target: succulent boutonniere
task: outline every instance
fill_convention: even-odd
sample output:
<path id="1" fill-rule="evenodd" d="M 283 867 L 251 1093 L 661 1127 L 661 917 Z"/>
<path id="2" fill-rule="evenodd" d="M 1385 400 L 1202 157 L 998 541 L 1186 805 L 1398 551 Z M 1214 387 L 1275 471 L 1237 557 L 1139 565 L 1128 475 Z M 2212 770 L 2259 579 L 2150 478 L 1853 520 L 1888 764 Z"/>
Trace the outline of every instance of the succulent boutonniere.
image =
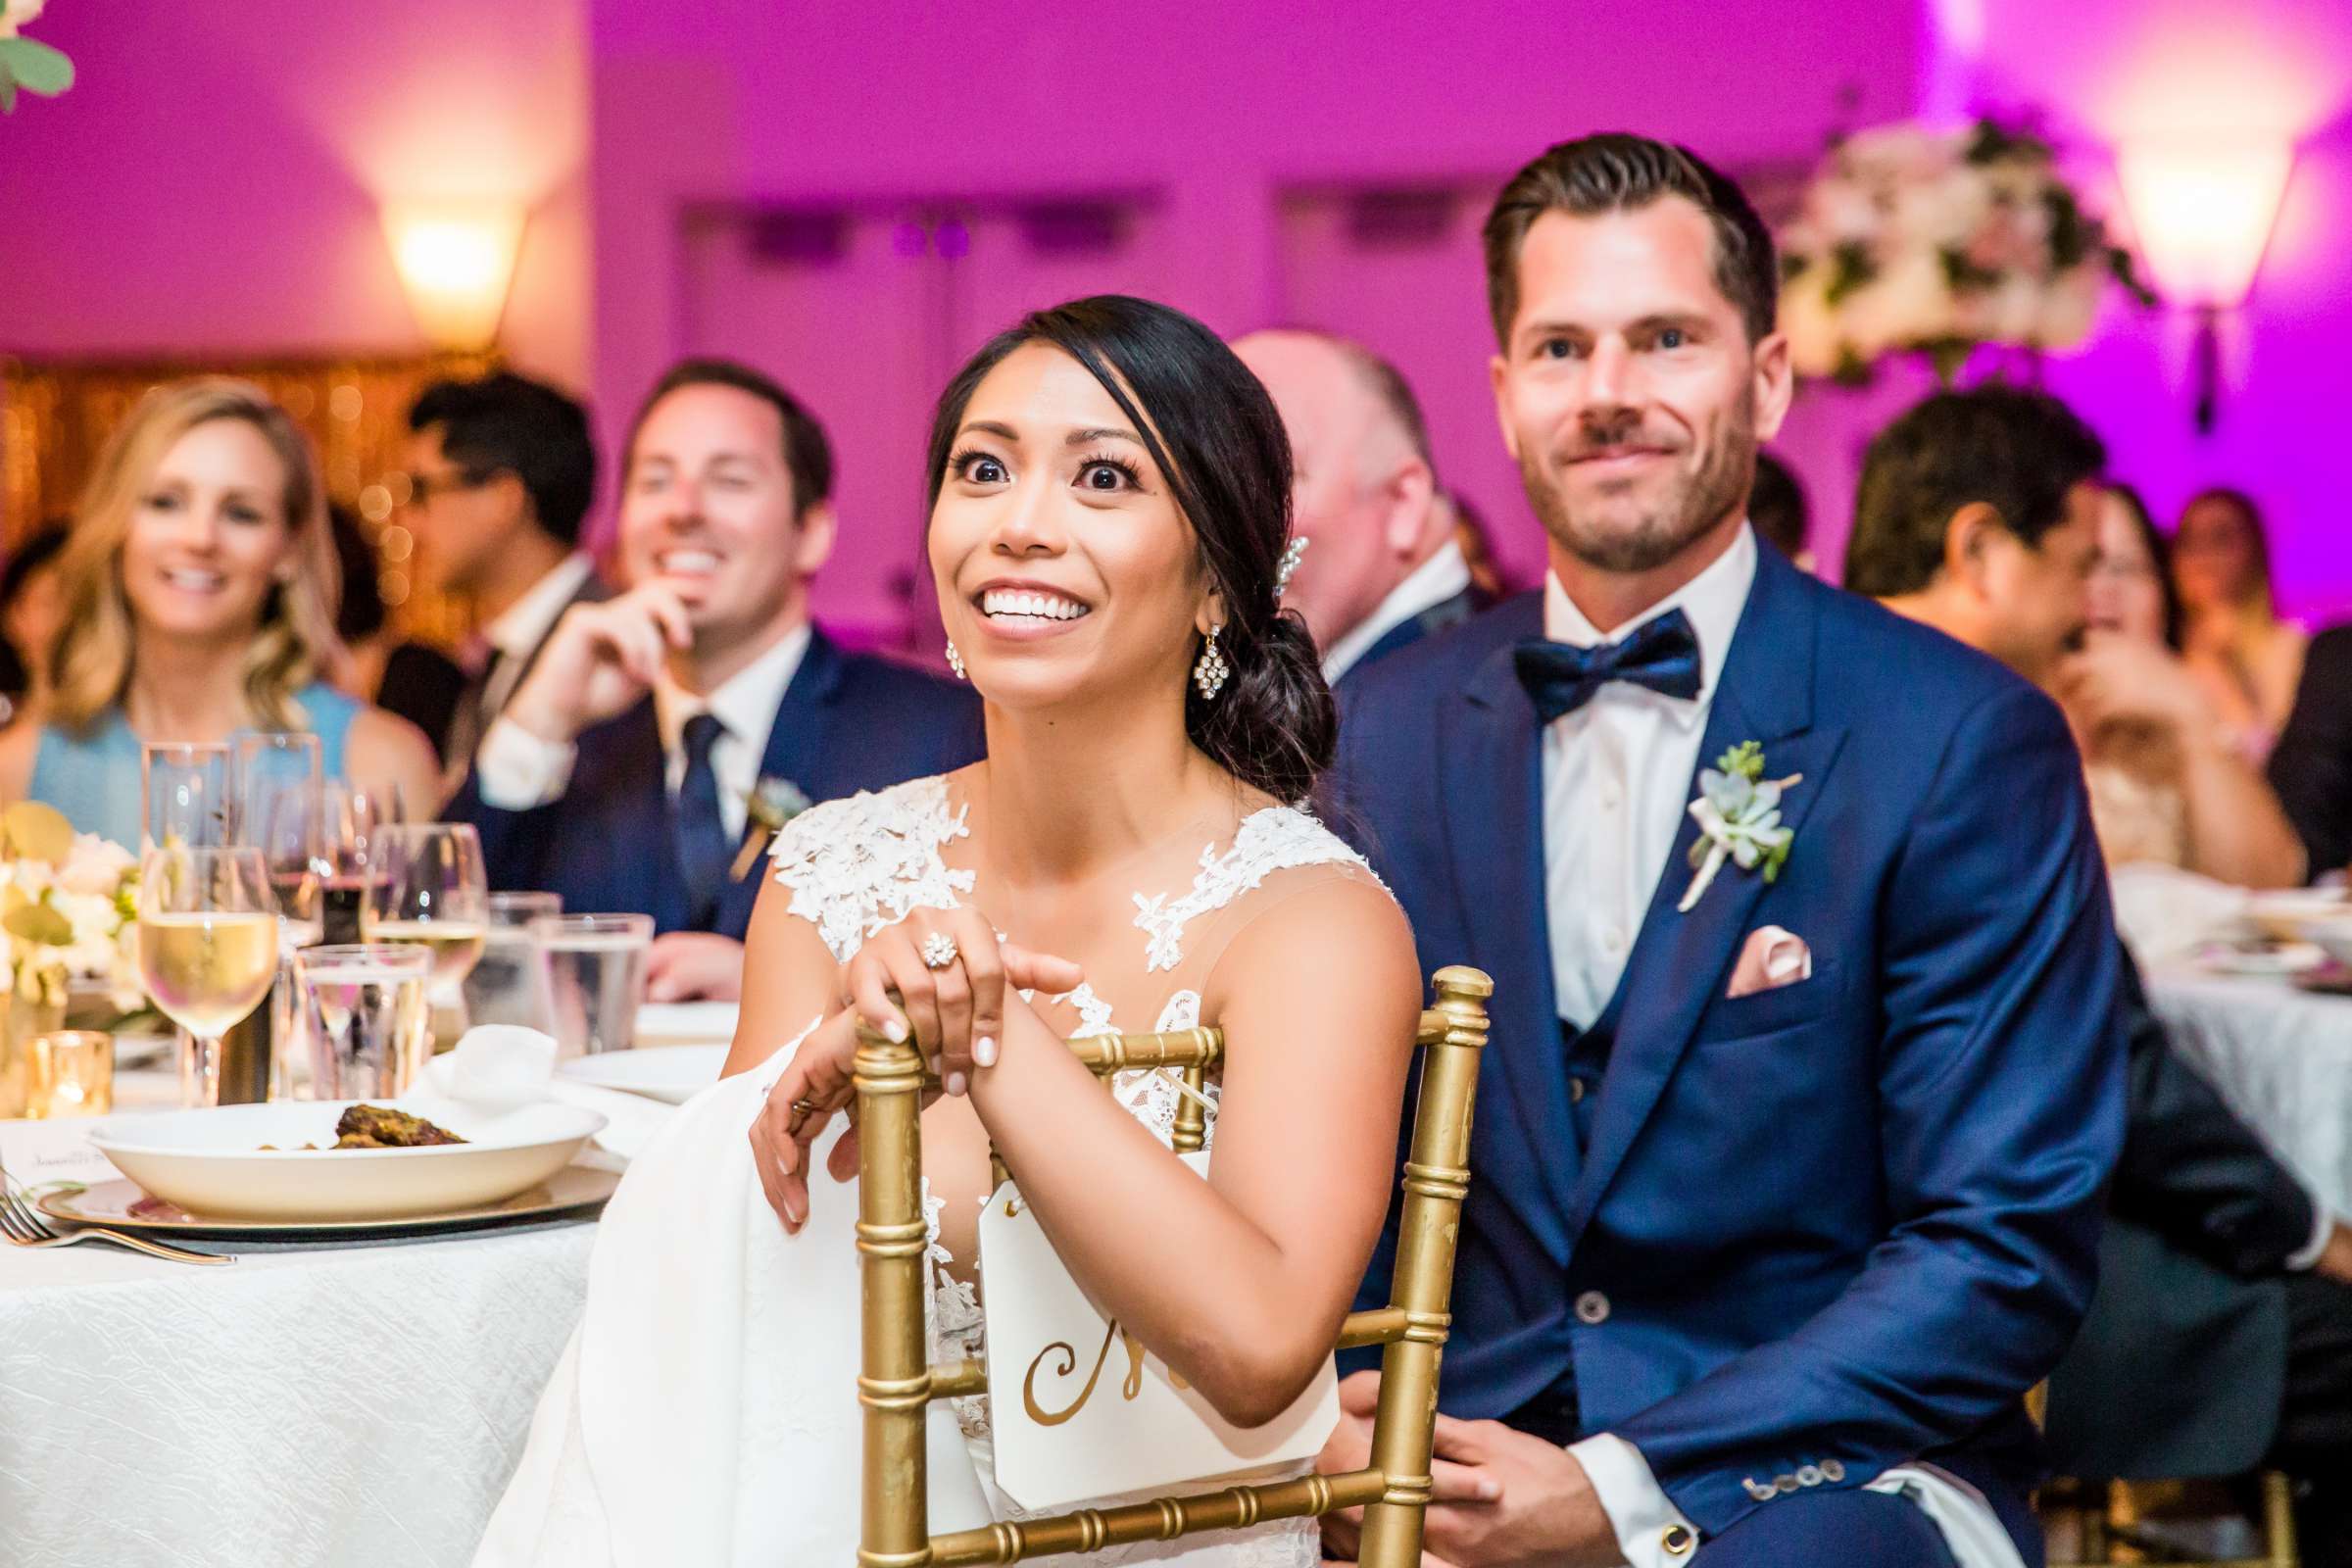
<path id="1" fill-rule="evenodd" d="M 748 835 L 731 872 L 731 880 L 741 881 L 748 874 L 772 840 L 787 823 L 813 804 L 808 795 L 790 780 L 763 775 L 746 796 L 747 819 L 753 831 Z"/>
<path id="2" fill-rule="evenodd" d="M 1772 781 L 1763 778 L 1764 761 L 1761 744 L 1750 739 L 1725 752 L 1714 768 L 1700 770 L 1699 795 L 1687 808 L 1701 830 L 1690 852 L 1695 874 L 1677 907 L 1679 913 L 1691 909 L 1729 859 L 1744 870 L 1759 870 L 1767 884 L 1775 881 L 1789 853 L 1794 830 L 1782 824 L 1781 803 L 1785 792 L 1801 782 L 1801 774 Z"/>

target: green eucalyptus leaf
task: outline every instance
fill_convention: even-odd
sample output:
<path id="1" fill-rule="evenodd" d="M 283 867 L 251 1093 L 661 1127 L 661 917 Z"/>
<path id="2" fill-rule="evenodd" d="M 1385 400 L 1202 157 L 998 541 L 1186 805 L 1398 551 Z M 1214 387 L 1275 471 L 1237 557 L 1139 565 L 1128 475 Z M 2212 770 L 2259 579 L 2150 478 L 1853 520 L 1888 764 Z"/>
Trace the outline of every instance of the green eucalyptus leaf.
<path id="1" fill-rule="evenodd" d="M 16 100 L 17 84 L 4 56 L 0 58 L 0 113 L 13 114 Z"/>
<path id="2" fill-rule="evenodd" d="M 26 91 L 43 96 L 55 96 L 71 87 L 74 79 L 74 69 L 69 57 L 52 46 L 29 38 L 19 36 L 0 40 L 0 61 L 18 85 Z"/>

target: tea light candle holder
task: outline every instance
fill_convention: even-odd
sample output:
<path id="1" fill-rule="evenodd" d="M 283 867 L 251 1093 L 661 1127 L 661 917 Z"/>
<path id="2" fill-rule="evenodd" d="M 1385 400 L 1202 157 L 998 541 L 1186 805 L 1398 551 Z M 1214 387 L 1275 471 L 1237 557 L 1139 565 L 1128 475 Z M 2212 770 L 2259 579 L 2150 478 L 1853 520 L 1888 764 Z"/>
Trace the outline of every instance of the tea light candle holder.
<path id="1" fill-rule="evenodd" d="M 106 1114 L 112 1112 L 114 1092 L 114 1042 L 111 1033 L 87 1030 L 67 1030 L 37 1034 L 27 1042 L 27 1117 L 38 1119 Z"/>

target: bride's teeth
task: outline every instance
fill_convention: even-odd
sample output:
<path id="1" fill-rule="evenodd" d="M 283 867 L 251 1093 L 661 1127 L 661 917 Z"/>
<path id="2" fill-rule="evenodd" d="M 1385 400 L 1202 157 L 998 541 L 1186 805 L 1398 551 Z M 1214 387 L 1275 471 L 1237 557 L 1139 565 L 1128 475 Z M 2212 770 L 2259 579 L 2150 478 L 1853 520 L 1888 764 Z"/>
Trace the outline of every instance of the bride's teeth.
<path id="1" fill-rule="evenodd" d="M 1061 598 L 1026 591 L 993 589 L 983 592 L 980 606 L 982 612 L 990 616 L 1019 616 L 1062 620 L 1075 619 L 1087 612 L 1085 606 Z"/>

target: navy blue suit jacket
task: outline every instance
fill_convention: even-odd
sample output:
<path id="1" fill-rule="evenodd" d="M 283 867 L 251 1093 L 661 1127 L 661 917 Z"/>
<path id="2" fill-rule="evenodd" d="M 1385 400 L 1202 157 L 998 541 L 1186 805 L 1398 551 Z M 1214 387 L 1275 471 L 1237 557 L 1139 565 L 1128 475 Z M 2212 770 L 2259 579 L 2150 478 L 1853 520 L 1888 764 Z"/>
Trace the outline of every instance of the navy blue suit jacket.
<path id="1" fill-rule="evenodd" d="M 486 805 L 471 775 L 445 812 L 449 820 L 472 822 L 480 832 L 492 888 L 559 892 L 570 912 L 648 912 L 661 932 L 689 928 L 690 912 L 672 826 L 663 749 L 651 697 L 616 717 L 582 732 L 567 792 L 554 804 L 511 811 Z M 813 804 L 962 766 L 984 752 L 978 699 L 968 688 L 875 656 L 846 652 L 817 631 L 780 703 L 761 766 L 762 776 L 792 781 Z M 725 887 L 710 929 L 741 941 L 763 879 L 757 872 Z"/>
<path id="2" fill-rule="evenodd" d="M 2019 1397 L 2060 1359 L 2091 1294 L 2102 1191 L 2123 1140 L 2125 1054 L 2113 1011 L 2117 949 L 2076 751 L 2053 704 L 1987 658 L 1808 577 L 1765 550 L 1705 726 L 1701 766 L 1744 739 L 1762 743 L 1767 777 L 1803 776 L 1786 799 L 1793 850 L 1776 884 L 1728 866 L 1690 913 L 1677 913 L 1696 828 L 1687 815 L 1627 965 L 1622 1021 L 1582 1149 L 1572 1121 L 1546 931 L 1538 721 L 1512 667 L 1512 645 L 1542 632 L 1542 595 L 1528 594 L 1374 666 L 1346 705 L 1334 797 L 1409 914 L 1424 966 L 1466 961 L 1494 976 L 1494 1028 L 1482 1070 L 1441 1407 L 1466 1418 L 1503 1417 L 1573 1371 L 1583 1428 L 1632 1441 L 1675 1504 L 1708 1534 L 1744 1516 L 1778 1478 L 1834 1458 L 1839 1486 L 1861 1486 L 1894 1463 L 1930 1455 L 1993 1493 L 2016 1532 L 2036 1451 Z M 1810 980 L 1727 1001 L 1724 990 L 1745 937 L 1768 923 L 1796 933 L 1814 954 Z M 1363 1294 L 1387 1301 L 1394 1215 Z"/>

